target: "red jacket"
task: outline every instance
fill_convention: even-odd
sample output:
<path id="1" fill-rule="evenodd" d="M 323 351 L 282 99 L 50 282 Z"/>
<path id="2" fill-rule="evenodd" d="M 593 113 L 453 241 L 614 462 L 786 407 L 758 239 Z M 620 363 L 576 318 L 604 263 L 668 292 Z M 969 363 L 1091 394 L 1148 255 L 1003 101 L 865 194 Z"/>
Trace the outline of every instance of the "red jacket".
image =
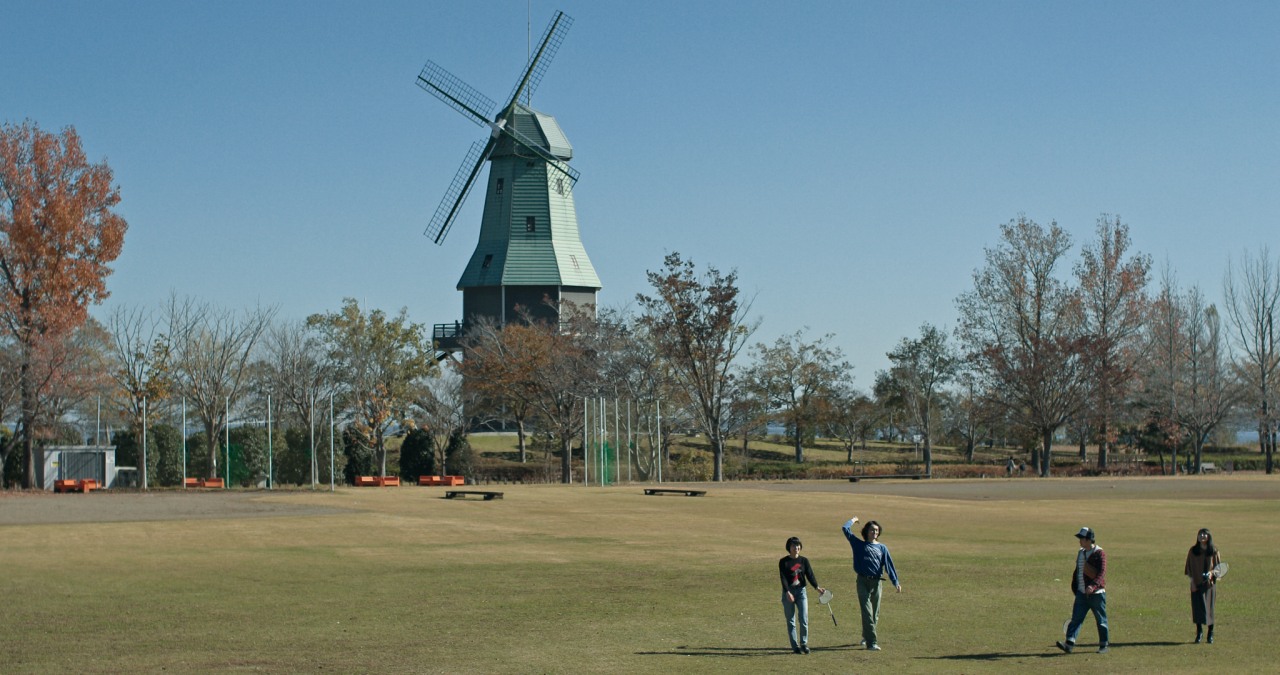
<path id="1" fill-rule="evenodd" d="M 1085 588 L 1078 588 L 1076 581 L 1076 570 L 1073 565 L 1070 576 L 1072 591 L 1089 594 L 1105 589 L 1106 555 L 1104 549 L 1095 546 L 1086 556 L 1083 572 Z"/>

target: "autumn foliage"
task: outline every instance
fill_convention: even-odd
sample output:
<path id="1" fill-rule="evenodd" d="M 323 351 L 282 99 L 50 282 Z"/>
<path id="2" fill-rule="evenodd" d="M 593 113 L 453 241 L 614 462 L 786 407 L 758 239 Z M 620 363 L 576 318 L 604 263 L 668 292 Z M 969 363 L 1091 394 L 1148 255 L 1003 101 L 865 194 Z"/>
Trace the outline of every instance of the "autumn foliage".
<path id="1" fill-rule="evenodd" d="M 19 365 L 22 408 L 19 432 L 22 437 L 25 465 L 24 484 L 30 488 L 34 477 L 33 452 L 34 427 L 39 415 L 40 380 L 32 371 L 33 359 L 61 341 L 85 321 L 89 306 L 100 302 L 108 296 L 105 281 L 111 270 L 108 265 L 120 255 L 127 226 L 125 219 L 111 210 L 121 201 L 118 188 L 112 185 L 113 173 L 105 162 L 94 164 L 87 162 L 78 134 L 70 126 L 57 134 L 42 131 L 35 123 L 28 121 L 20 125 L 0 125 L 0 328 L 14 340 L 21 356 Z"/>

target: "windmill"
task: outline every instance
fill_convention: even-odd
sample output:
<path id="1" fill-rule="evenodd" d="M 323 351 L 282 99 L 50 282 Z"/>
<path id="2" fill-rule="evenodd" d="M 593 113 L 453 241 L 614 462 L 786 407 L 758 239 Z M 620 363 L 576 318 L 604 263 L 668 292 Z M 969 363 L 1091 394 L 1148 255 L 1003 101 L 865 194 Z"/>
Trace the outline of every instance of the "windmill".
<path id="1" fill-rule="evenodd" d="M 478 243 L 456 287 L 463 292 L 463 322 L 435 326 L 434 337 L 440 349 L 454 350 L 470 321 L 487 316 L 502 325 L 519 318 L 516 307 L 524 307 L 535 319 L 558 320 L 557 307 L 566 302 L 593 313 L 600 281 L 581 243 L 573 197 L 579 173 L 567 164 L 572 157 L 572 147 L 553 117 L 529 107 L 530 99 L 573 22 L 564 12 L 556 12 L 504 106 L 498 109 L 494 102 L 430 60 L 417 77 L 417 84 L 477 125 L 489 128 L 488 138 L 474 143 L 447 189 L 424 234 L 441 245 L 487 161 L 490 165 Z"/>

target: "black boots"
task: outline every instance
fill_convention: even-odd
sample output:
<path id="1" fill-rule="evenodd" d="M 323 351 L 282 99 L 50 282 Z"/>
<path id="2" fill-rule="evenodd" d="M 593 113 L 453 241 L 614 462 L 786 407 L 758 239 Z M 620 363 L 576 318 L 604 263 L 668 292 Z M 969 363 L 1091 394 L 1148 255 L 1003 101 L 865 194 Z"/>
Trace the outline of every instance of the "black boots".
<path id="1" fill-rule="evenodd" d="M 1202 624 L 1196 624 L 1196 633 L 1194 641 L 1195 644 L 1199 644 L 1202 639 Z"/>
<path id="2" fill-rule="evenodd" d="M 1212 644 L 1214 641 L 1214 628 L 1213 624 L 1208 626 L 1208 631 L 1206 639 L 1207 643 Z"/>

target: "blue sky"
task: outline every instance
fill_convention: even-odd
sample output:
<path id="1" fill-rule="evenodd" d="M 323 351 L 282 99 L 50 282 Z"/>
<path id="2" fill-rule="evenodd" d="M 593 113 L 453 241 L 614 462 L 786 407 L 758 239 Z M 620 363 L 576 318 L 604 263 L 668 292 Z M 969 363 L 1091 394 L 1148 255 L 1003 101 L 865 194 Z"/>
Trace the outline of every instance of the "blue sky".
<path id="1" fill-rule="evenodd" d="M 808 326 L 810 338 L 831 332 L 856 368 L 857 384 L 868 389 L 888 350 L 925 322 L 954 327 L 954 303 L 1004 224 L 1022 213 L 1045 225 L 1054 219 L 1083 244 L 1101 213 L 1117 214 L 1130 226 L 1134 246 L 1217 300 L 1228 258 L 1275 241 L 1280 212 L 1280 4 L 1265 2 L 648 2 L 491 0 L 487 2 L 373 1 L 87 2 L 0 0 L 0 121 L 33 120 L 46 130 L 76 126 L 91 158 L 113 166 L 130 228 L 101 315 L 116 305 L 156 306 L 173 291 L 233 307 L 276 304 L 285 318 L 335 310 L 346 296 L 426 324 L 451 322 L 462 314 L 456 283 L 475 242 L 483 194 L 476 192 L 441 248 L 421 234 L 471 142 L 485 133 L 413 84 L 429 58 L 496 100 L 507 96 L 526 59 L 530 13 L 534 40 L 557 8 L 576 20 L 534 99 L 534 107 L 555 115 L 575 148 L 574 164 L 583 175 L 574 193 L 584 244 L 604 284 L 601 304 L 627 308 L 668 251 L 737 273 L 762 322 L 758 342 Z"/>

